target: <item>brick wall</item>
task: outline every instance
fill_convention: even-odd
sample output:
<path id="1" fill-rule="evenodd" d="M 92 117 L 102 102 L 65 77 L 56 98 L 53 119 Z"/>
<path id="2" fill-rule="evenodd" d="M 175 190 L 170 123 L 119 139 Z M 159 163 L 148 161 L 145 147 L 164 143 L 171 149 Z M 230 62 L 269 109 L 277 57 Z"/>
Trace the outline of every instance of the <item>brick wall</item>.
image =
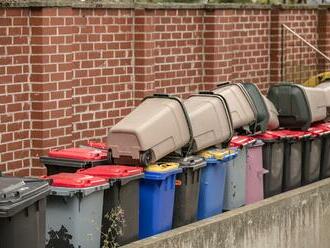
<path id="1" fill-rule="evenodd" d="M 285 23 L 328 54 L 330 52 L 329 37 L 330 12 L 326 9 L 308 9 L 296 8 L 286 9 L 255 6 L 244 8 L 218 6 L 166 7 L 161 8 L 150 5 L 100 8 L 64 7 L 33 7 L 0 9 L 0 170 L 9 174 L 22 175 L 37 175 L 44 174 L 45 170 L 38 161 L 38 156 L 45 155 L 50 148 L 77 146 L 89 140 L 104 140 L 110 127 L 116 123 L 134 108 L 144 96 L 157 92 L 176 94 L 185 98 L 191 93 L 213 88 L 217 83 L 228 80 L 245 80 L 254 82 L 265 92 L 270 84 L 281 80 L 281 24 Z M 312 70 L 317 71 L 317 65 L 325 65 L 325 61 L 317 57 L 307 49 L 302 50 L 299 58 L 293 56 L 296 41 L 290 38 L 286 38 L 288 64 L 294 65 L 295 59 L 302 59 L 308 64 L 316 64 Z"/>

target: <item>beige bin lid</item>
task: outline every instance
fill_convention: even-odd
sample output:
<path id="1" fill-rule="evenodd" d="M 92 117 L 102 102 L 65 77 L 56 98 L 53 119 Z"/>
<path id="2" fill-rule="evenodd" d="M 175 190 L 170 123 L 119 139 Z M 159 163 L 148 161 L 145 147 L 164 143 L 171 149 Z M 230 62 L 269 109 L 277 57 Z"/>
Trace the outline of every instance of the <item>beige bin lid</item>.
<path id="1" fill-rule="evenodd" d="M 330 108 L 330 81 L 326 81 L 326 82 L 320 84 L 316 86 L 316 88 L 321 89 L 324 91 L 326 102 L 327 107 Z"/>
<path id="2" fill-rule="evenodd" d="M 269 115 L 269 119 L 267 127 L 267 129 L 272 130 L 277 129 L 279 126 L 278 112 L 274 105 L 267 97 L 263 95 L 263 98 L 266 104 Z"/>
<path id="3" fill-rule="evenodd" d="M 148 151 L 151 157 L 148 163 L 153 163 L 170 153 L 179 149 L 188 143 L 191 138 L 189 121 L 183 105 L 179 98 L 166 96 L 153 96 L 145 98 L 143 102 L 133 111 L 117 124 L 111 128 L 108 137 L 108 144 L 111 150 L 113 158 L 128 157 L 134 160 L 140 160 L 141 153 Z"/>
<path id="4" fill-rule="evenodd" d="M 232 138 L 234 130 L 233 129 L 231 118 L 227 105 L 223 97 L 215 94 L 198 94 L 190 96 L 184 103 L 185 107 L 189 117 L 192 129 L 193 137 L 194 142 L 193 143 L 192 152 L 197 152 L 203 149 L 228 141 Z"/>
<path id="5" fill-rule="evenodd" d="M 255 122 L 256 118 L 256 111 L 254 106 L 248 94 L 245 90 L 244 87 L 239 84 L 228 83 L 223 85 L 219 85 L 218 89 L 213 90 L 214 93 L 223 96 L 226 101 L 228 105 L 232 120 L 234 129 L 240 128 L 251 124 Z"/>
<path id="6" fill-rule="evenodd" d="M 324 120 L 326 117 L 326 100 L 327 102 L 326 95 L 324 89 L 308 87 L 306 87 L 299 85 L 295 85 L 301 88 L 304 92 L 307 98 L 309 105 L 312 118 L 311 122 L 314 122 Z"/>

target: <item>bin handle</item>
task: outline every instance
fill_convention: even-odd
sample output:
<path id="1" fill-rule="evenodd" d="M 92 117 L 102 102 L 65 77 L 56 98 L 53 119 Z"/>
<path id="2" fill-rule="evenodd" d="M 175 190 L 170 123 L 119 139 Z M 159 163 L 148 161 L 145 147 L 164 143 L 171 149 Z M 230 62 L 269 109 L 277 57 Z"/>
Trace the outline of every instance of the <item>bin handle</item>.
<path id="1" fill-rule="evenodd" d="M 257 176 L 260 178 L 261 177 L 265 174 L 269 173 L 269 170 L 263 168 L 257 172 Z"/>
<path id="2" fill-rule="evenodd" d="M 226 86 L 230 84 L 232 82 L 228 81 L 227 82 L 221 83 L 216 85 L 218 88 Z"/>

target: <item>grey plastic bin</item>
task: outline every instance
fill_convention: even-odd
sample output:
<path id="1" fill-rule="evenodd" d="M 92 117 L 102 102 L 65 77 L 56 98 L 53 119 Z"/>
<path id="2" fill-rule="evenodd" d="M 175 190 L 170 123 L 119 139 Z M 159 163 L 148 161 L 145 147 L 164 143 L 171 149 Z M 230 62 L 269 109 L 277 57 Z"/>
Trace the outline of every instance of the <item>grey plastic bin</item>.
<path id="1" fill-rule="evenodd" d="M 48 198 L 47 202 L 46 223 L 46 248 L 61 247 L 79 247 L 83 248 L 100 247 L 101 241 L 100 239 L 101 233 L 102 213 L 104 192 L 109 186 L 105 179 L 86 175 L 69 173 L 61 173 L 47 177 L 54 182 L 52 182 L 51 194 Z"/>
<path id="2" fill-rule="evenodd" d="M 155 96 L 146 97 L 138 107 L 117 124 L 111 128 L 108 137 L 108 144 L 111 150 L 111 154 L 113 159 L 116 164 L 126 164 L 130 163 L 138 165 L 146 165 L 152 163 L 192 142 L 192 133 L 189 118 L 184 106 L 180 99 L 176 97 L 165 95 L 153 95 Z"/>
<path id="3" fill-rule="evenodd" d="M 269 113 L 269 120 L 267 125 L 267 129 L 269 130 L 273 130 L 278 128 L 279 126 L 278 112 L 275 107 L 274 105 L 267 97 L 263 96 L 265 102 L 267 107 L 267 109 Z"/>
<path id="4" fill-rule="evenodd" d="M 324 91 L 320 89 L 314 88 L 304 87 L 300 85 L 284 83 L 282 84 L 274 85 L 270 87 L 267 97 L 272 101 L 278 111 L 279 115 L 279 121 L 281 127 L 288 128 L 306 130 L 310 127 L 313 122 L 324 120 L 326 117 L 326 100 Z"/>
<path id="5" fill-rule="evenodd" d="M 47 182 L 36 179 L 28 178 L 4 177 L 0 177 L 0 247 L 3 248 L 21 248 L 23 247 L 44 248 L 45 240 L 45 219 L 46 197 L 49 193 L 49 187 Z"/>
<path id="6" fill-rule="evenodd" d="M 184 103 L 187 112 L 190 119 L 192 129 L 193 139 L 193 145 L 191 151 L 193 153 L 195 153 L 206 148 L 223 143 L 223 142 L 228 143 L 232 137 L 234 132 L 231 118 L 227 104 L 225 100 L 222 96 L 211 93 L 203 93 L 190 96 Z"/>

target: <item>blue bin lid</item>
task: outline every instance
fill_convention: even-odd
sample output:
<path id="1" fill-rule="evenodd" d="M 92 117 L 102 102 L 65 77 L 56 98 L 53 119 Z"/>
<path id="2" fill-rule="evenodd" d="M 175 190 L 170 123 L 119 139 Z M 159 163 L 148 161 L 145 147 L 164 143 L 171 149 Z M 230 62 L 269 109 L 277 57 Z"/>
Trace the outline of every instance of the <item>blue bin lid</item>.
<path id="1" fill-rule="evenodd" d="M 153 180 L 164 180 L 168 177 L 174 174 L 177 174 L 182 172 L 182 168 L 178 168 L 176 169 L 164 172 L 155 172 L 145 171 L 144 175 L 144 179 Z"/>

